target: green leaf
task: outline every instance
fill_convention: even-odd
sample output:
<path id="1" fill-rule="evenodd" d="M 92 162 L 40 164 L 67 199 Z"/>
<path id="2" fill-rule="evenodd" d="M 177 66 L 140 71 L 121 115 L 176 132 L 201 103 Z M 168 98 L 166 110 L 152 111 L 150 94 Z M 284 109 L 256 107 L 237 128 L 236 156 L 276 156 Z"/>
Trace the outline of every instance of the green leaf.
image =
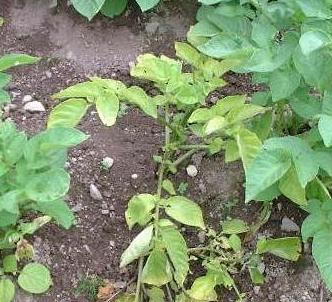
<path id="1" fill-rule="evenodd" d="M 112 92 L 109 91 L 104 93 L 97 98 L 96 102 L 96 106 L 98 114 L 100 118 L 104 125 L 108 126 L 112 126 L 115 124 L 118 113 L 120 108 L 119 101 L 118 97 Z"/>
<path id="2" fill-rule="evenodd" d="M 187 63 L 197 68 L 200 68 L 202 64 L 204 59 L 203 55 L 198 52 L 195 48 L 191 46 L 187 43 L 180 42 L 176 42 L 175 44 L 176 56 L 182 59 Z"/>
<path id="3" fill-rule="evenodd" d="M 28 198 L 34 201 L 39 202 L 46 202 L 53 201 L 65 196 L 69 189 L 70 185 L 70 176 L 65 170 L 61 169 L 52 169 L 46 172 L 37 174 L 31 176 L 31 178 L 26 180 L 25 191 Z"/>
<path id="4" fill-rule="evenodd" d="M 231 140 L 227 140 L 226 142 L 225 149 L 225 162 L 227 163 L 235 161 L 241 158 L 239 152 L 238 146 L 236 141 Z"/>
<path id="5" fill-rule="evenodd" d="M 176 192 L 173 184 L 170 180 L 166 179 L 165 179 L 162 184 L 162 187 L 165 191 L 171 195 L 176 195 Z"/>
<path id="6" fill-rule="evenodd" d="M 30 263 L 25 266 L 21 272 L 18 278 L 18 283 L 22 289 L 30 293 L 36 294 L 40 294 L 45 292 L 49 289 L 52 284 L 52 282 L 49 270 L 44 266 L 40 264 L 36 263 Z"/>
<path id="7" fill-rule="evenodd" d="M 257 117 L 253 119 L 251 125 L 250 130 L 256 134 L 260 141 L 263 141 L 267 139 L 272 129 L 273 125 L 273 115 L 272 111 L 268 111 L 262 115 Z"/>
<path id="8" fill-rule="evenodd" d="M 291 160 L 289 155 L 285 152 L 281 150 L 265 150 L 260 152 L 252 163 L 246 174 L 246 202 L 256 198 L 260 193 L 267 189 L 280 179 L 287 172 L 291 165 Z"/>
<path id="9" fill-rule="evenodd" d="M 152 118 L 157 118 L 157 108 L 156 104 L 153 99 L 153 98 L 149 97 L 142 88 L 136 86 L 132 86 L 132 87 L 126 89 L 122 91 L 121 92 L 121 96 L 127 101 L 132 104 L 137 106 L 145 113 L 149 116 L 154 117 Z"/>
<path id="10" fill-rule="evenodd" d="M 144 12 L 156 6 L 160 1 L 161 0 L 136 0 L 136 1 L 140 7 L 143 12 Z"/>
<path id="11" fill-rule="evenodd" d="M 256 105 L 252 104 L 244 104 L 243 106 L 239 107 L 233 109 L 227 114 L 226 119 L 228 123 L 235 123 L 250 119 L 259 114 L 261 114 L 265 113 L 267 109 L 261 106 Z"/>
<path id="12" fill-rule="evenodd" d="M 208 274 L 205 276 L 203 276 L 196 279 L 193 284 L 190 290 L 188 290 L 188 295 L 189 293 L 190 297 L 196 300 L 203 301 L 217 301 L 218 296 L 214 288 L 217 285 L 216 276 L 212 274 Z"/>
<path id="13" fill-rule="evenodd" d="M 304 55 L 308 55 L 314 51 L 315 51 L 328 45 L 332 43 L 331 38 L 321 31 L 308 31 L 301 36 L 299 43 L 302 51 Z"/>
<path id="14" fill-rule="evenodd" d="M 230 246 L 236 253 L 241 251 L 242 247 L 242 245 L 241 240 L 239 236 L 235 234 L 233 234 L 228 238 L 228 242 Z"/>
<path id="15" fill-rule="evenodd" d="M 83 99 L 68 99 L 58 105 L 52 110 L 48 119 L 47 126 L 48 128 L 59 127 L 76 127 L 81 120 L 85 115 L 90 105 Z"/>
<path id="16" fill-rule="evenodd" d="M 306 17 L 310 17 L 324 19 L 330 19 L 332 16 L 332 14 L 327 1 L 321 0 L 294 0 L 301 9 L 302 10 Z"/>
<path id="17" fill-rule="evenodd" d="M 309 213 L 310 213 L 305 219 L 302 224 L 301 228 L 301 232 L 302 238 L 304 242 L 307 242 L 309 238 L 313 237 L 322 230 L 325 230 L 326 228 L 329 224 L 327 217 L 328 212 L 322 210 L 322 207 L 323 203 L 321 201 L 317 200 L 310 200 L 308 204 Z M 331 204 L 331 200 L 327 201 L 324 202 Z"/>
<path id="18" fill-rule="evenodd" d="M 5 73 L 1 72 L 0 73 L 0 88 L 3 88 L 9 84 L 11 80 L 11 76 Z"/>
<path id="19" fill-rule="evenodd" d="M 327 200 L 331 198 L 331 196 L 328 189 L 326 187 L 323 182 L 316 177 L 314 180 L 309 183 L 308 184 L 306 187 L 306 195 L 308 200 L 313 199 L 323 200 Z"/>
<path id="20" fill-rule="evenodd" d="M 224 234 L 228 234 L 230 235 L 235 234 L 239 234 L 244 233 L 249 231 L 249 228 L 247 224 L 243 220 L 239 219 L 231 219 L 233 220 L 228 220 L 221 223 L 222 227 L 222 231 Z"/>
<path id="21" fill-rule="evenodd" d="M 114 17 L 122 14 L 126 8 L 128 3 L 128 0 L 106 0 L 100 11 L 104 15 L 111 18 L 115 18 Z"/>
<path id="22" fill-rule="evenodd" d="M 99 97 L 103 90 L 103 88 L 98 84 L 100 83 L 96 82 L 86 81 L 88 82 L 79 83 L 69 87 L 53 95 L 52 98 L 56 99 L 60 99 L 81 98 L 86 98 L 90 101 L 94 101 Z"/>
<path id="23" fill-rule="evenodd" d="M 147 294 L 149 298 L 149 302 L 164 302 L 165 300 L 165 295 L 163 290 L 159 288 L 155 287 L 151 287 L 153 288 L 147 290 Z"/>
<path id="24" fill-rule="evenodd" d="M 13 253 L 12 255 L 8 255 L 3 258 L 3 269 L 5 273 L 15 273 L 17 270 L 17 260 L 15 255 Z"/>
<path id="25" fill-rule="evenodd" d="M 13 283 L 10 279 L 6 278 L 4 279 L 0 279 L 0 301 L 5 302 L 12 302 L 14 298 L 15 294 L 15 287 Z"/>
<path id="26" fill-rule="evenodd" d="M 114 301 L 119 302 L 135 302 L 135 294 L 130 294 L 124 293 L 126 294 L 120 294 L 116 300 Z"/>
<path id="27" fill-rule="evenodd" d="M 291 200 L 297 204 L 301 206 L 305 206 L 307 203 L 306 198 L 306 194 L 305 190 L 301 185 L 298 178 L 295 168 L 292 166 L 288 171 L 280 180 L 279 184 L 279 188 L 283 195 L 284 195 Z"/>
<path id="28" fill-rule="evenodd" d="M 297 173 L 300 182 L 303 189 L 307 184 L 309 182 L 315 178 L 317 174 L 319 169 L 319 165 L 315 159 L 315 154 L 314 152 L 305 140 L 304 140 L 299 137 L 288 136 L 284 137 L 275 137 L 267 140 L 264 144 L 264 149 L 277 152 L 278 150 L 282 150 L 288 153 L 291 157 Z"/>
<path id="29" fill-rule="evenodd" d="M 40 59 L 41 58 L 33 57 L 28 55 L 22 54 L 10 54 L 0 57 L 0 71 L 4 71 L 12 67 L 14 67 L 22 65 L 33 64 L 39 61 Z"/>
<path id="30" fill-rule="evenodd" d="M 53 218 L 57 223 L 63 227 L 63 228 L 68 229 L 75 223 L 75 217 L 74 215 L 68 206 L 63 200 L 59 199 L 54 201 L 39 203 L 33 207 L 35 208 L 34 209 Z"/>
<path id="31" fill-rule="evenodd" d="M 298 87 L 299 87 L 301 79 L 301 75 L 297 71 L 295 68 L 288 66 L 277 70 L 272 73 L 270 77 L 269 83 L 273 102 L 276 102 L 281 100 L 286 99 L 291 96 Z"/>
<path id="32" fill-rule="evenodd" d="M 165 206 L 166 204 L 165 212 L 171 217 L 179 222 L 187 225 L 199 227 L 205 230 L 205 227 L 202 212 L 199 206 L 194 202 L 184 197 L 180 196 L 175 196 L 166 200 Z"/>
<path id="33" fill-rule="evenodd" d="M 121 268 L 129 264 L 135 260 L 146 254 L 150 249 L 150 245 L 152 238 L 154 229 L 152 225 L 150 225 L 137 235 L 132 241 L 129 246 L 124 252 L 121 257 L 121 261 L 120 266 Z"/>
<path id="34" fill-rule="evenodd" d="M 47 216 L 41 216 L 41 217 L 34 218 L 32 222 L 22 223 L 19 224 L 18 229 L 21 235 L 23 236 L 28 234 L 32 235 L 33 234 L 43 226 L 51 221 L 51 217 Z"/>
<path id="35" fill-rule="evenodd" d="M 135 196 L 129 201 L 128 206 L 128 207 L 125 213 L 126 221 L 130 229 L 132 229 L 132 228 L 136 223 L 142 226 L 146 225 L 151 219 L 152 217 L 151 211 L 154 209 L 157 201 L 155 196 L 148 194 L 140 194 Z"/>
<path id="36" fill-rule="evenodd" d="M 320 273 L 328 288 L 328 289 L 332 291 L 332 255 L 330 249 L 331 238 L 332 234 L 331 230 L 323 229 L 314 236 L 312 246 L 312 253 L 315 260 L 318 266 Z"/>
<path id="37" fill-rule="evenodd" d="M 300 255 L 301 251 L 301 242 L 300 238 L 296 237 L 284 237 L 286 238 L 270 239 L 260 239 L 257 243 L 257 253 L 260 254 L 266 253 L 270 253 L 279 257 L 292 261 L 297 261 Z"/>
<path id="38" fill-rule="evenodd" d="M 144 267 L 142 273 L 142 282 L 155 286 L 159 287 L 168 283 L 172 280 L 171 268 L 165 253 L 160 250 L 154 249 L 150 254 Z"/>
<path id="39" fill-rule="evenodd" d="M 332 145 L 332 116 L 326 115 L 327 114 L 322 114 L 320 117 L 318 125 L 318 127 L 320 134 L 323 139 L 324 143 L 326 147 L 331 147 Z"/>
<path id="40" fill-rule="evenodd" d="M 81 14 L 90 20 L 99 12 L 103 5 L 105 1 L 106 0 L 84 0 L 86 1 L 78 0 L 71 0 L 71 2 L 75 9 Z"/>
<path id="41" fill-rule="evenodd" d="M 184 282 L 189 271 L 189 266 L 188 261 L 189 263 L 188 251 L 187 246 L 185 240 L 179 231 L 173 227 L 160 227 L 160 234 L 167 251 L 169 257 L 172 263 L 175 270 L 174 277 L 178 285 L 182 286 Z"/>
<path id="42" fill-rule="evenodd" d="M 242 160 L 245 171 L 248 171 L 249 166 L 256 157 L 262 147 L 262 143 L 261 142 L 255 133 L 250 131 L 249 130 L 244 128 L 240 128 L 235 137 L 236 139 L 239 154 Z"/>
<path id="43" fill-rule="evenodd" d="M 224 128 L 228 123 L 226 121 L 224 117 L 220 116 L 215 116 L 217 117 L 214 117 L 208 121 L 204 128 L 204 131 L 205 135 L 209 135 Z"/>

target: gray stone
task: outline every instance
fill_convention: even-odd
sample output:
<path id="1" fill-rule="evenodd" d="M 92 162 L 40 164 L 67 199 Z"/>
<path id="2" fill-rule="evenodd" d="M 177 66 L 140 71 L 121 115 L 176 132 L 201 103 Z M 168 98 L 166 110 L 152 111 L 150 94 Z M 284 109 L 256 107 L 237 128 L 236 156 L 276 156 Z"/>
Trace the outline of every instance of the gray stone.
<path id="1" fill-rule="evenodd" d="M 282 220 L 281 226 L 281 230 L 287 232 L 299 232 L 300 230 L 299 226 L 293 221 L 287 217 L 285 216 Z"/>
<path id="2" fill-rule="evenodd" d="M 93 184 L 91 184 L 90 187 L 90 196 L 95 200 L 99 200 L 99 201 L 103 199 L 102 195 L 98 188 Z"/>
<path id="3" fill-rule="evenodd" d="M 25 95 L 22 100 L 23 105 L 24 104 L 32 101 L 33 99 L 34 98 L 30 95 Z"/>
<path id="4" fill-rule="evenodd" d="M 24 105 L 24 110 L 32 113 L 45 112 L 45 108 L 43 104 L 41 102 L 37 101 L 31 101 L 33 102 L 29 102 Z"/>
<path id="5" fill-rule="evenodd" d="M 196 167 L 197 166 L 192 165 L 188 165 L 186 169 L 188 176 L 192 177 L 196 177 L 198 173 L 198 171 Z"/>

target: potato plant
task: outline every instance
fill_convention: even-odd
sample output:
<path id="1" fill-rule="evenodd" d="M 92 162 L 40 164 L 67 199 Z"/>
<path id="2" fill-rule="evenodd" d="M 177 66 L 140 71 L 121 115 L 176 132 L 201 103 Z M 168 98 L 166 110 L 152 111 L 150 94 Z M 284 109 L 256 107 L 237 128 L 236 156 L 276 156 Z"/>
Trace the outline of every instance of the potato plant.
<path id="1" fill-rule="evenodd" d="M 331 28 L 332 6 L 331 1 L 294 0 L 288 1 L 282 0 L 214 1 L 200 0 L 203 4 L 197 16 L 198 23 L 189 31 L 188 38 L 200 51 L 214 58 L 231 58 L 243 61 L 233 70 L 253 73 L 253 81 L 262 85 L 264 91 L 253 94 L 252 103 L 272 109 L 272 115 L 256 122 L 255 126 L 265 124 L 269 130 L 261 139 L 263 144 L 257 143 L 258 151 L 251 152 L 253 161 L 246 168 L 246 203 L 252 200 L 271 201 L 281 195 L 285 196 L 310 214 L 302 226 L 302 236 L 304 241 L 313 238 L 312 251 L 322 276 L 330 290 L 332 290 L 332 260 L 328 253 L 327 241 L 332 235 L 332 222 L 330 212 L 331 199 L 329 191 L 331 187 L 332 167 L 331 149 L 332 143 L 332 106 L 331 82 L 332 74 Z M 242 152 L 239 147 L 234 152 Z"/>
<path id="2" fill-rule="evenodd" d="M 15 296 L 15 279 L 21 288 L 30 293 L 39 294 L 46 292 L 52 284 L 50 273 L 46 267 L 36 262 L 32 262 L 34 254 L 33 246 L 25 239 L 25 235 L 32 235 L 45 224 L 53 220 L 65 228 L 69 228 L 74 222 L 74 216 L 63 199 L 68 191 L 70 183 L 70 178 L 64 167 L 68 148 L 80 143 L 86 139 L 86 135 L 75 129 L 63 128 L 51 129 L 40 133 L 32 137 L 28 138 L 26 134 L 16 129 L 14 123 L 8 120 L 0 120 L 0 266 L 0 302 L 11 302 Z M 4 88 L 11 78 L 3 72 L 11 67 L 36 62 L 40 59 L 24 55 L 16 55 L 12 54 L 0 57 L 0 87 Z M 0 107 L 9 101 L 9 96 L 4 90 L 0 90 Z"/>
<path id="3" fill-rule="evenodd" d="M 227 83 L 221 78 L 225 72 L 240 62 L 236 60 L 225 60 L 220 62 L 200 54 L 192 47 L 184 43 L 176 43 L 176 54 L 183 61 L 171 59 L 165 56 L 157 57 L 151 54 L 145 54 L 138 57 L 137 63 L 131 70 L 131 76 L 150 81 L 159 92 L 151 96 L 138 86 L 127 86 L 119 81 L 94 77 L 87 81 L 67 88 L 54 95 L 54 98 L 62 100 L 51 112 L 48 122 L 49 129 L 60 127 L 75 127 L 85 115 L 89 107 L 95 106 L 102 122 L 109 127 L 115 124 L 121 103 L 132 104 L 152 118 L 157 120 L 164 129 L 164 141 L 161 154 L 155 155 L 153 160 L 159 165 L 156 191 L 152 193 L 139 193 L 130 199 L 125 215 L 129 229 L 139 226 L 143 229 L 132 241 L 121 257 L 120 266 L 124 267 L 138 260 L 138 273 L 136 294 L 120 297 L 118 301 L 188 301 L 213 301 L 217 299 L 216 287 L 234 288 L 240 302 L 245 296 L 239 292 L 231 275 L 239 271 L 239 267 L 247 267 L 255 283 L 262 283 L 264 278 L 258 267 L 261 260 L 259 255 L 269 252 L 290 260 L 296 260 L 301 249 L 300 240 L 296 238 L 260 240 L 256 251 L 249 253 L 243 249 L 240 234 L 255 230 L 239 220 L 224 221 L 222 230 L 215 231 L 206 227 L 202 211 L 196 202 L 178 194 L 170 178 L 196 151 L 204 151 L 208 154 L 212 155 L 224 150 L 230 159 L 241 157 L 246 168 L 253 159 L 253 153 L 259 151 L 260 141 L 257 135 L 249 129 L 251 119 L 257 116 L 266 114 L 271 109 L 248 103 L 245 96 L 237 95 L 218 100 L 212 107 L 207 101 L 208 94 Z M 205 231 L 210 239 L 207 245 L 189 248 L 180 228 L 181 224 Z M 201 263 L 207 273 L 197 279 L 188 287 L 187 277 L 190 271 L 190 255 L 203 259 Z M 235 155 L 233 150 L 237 148 L 242 150 Z M 184 63 L 189 71 L 182 71 Z"/>
<path id="4" fill-rule="evenodd" d="M 128 4 L 128 0 L 70 0 L 71 3 L 77 12 L 86 17 L 90 22 L 93 17 L 99 13 L 101 13 L 106 16 L 112 18 L 116 16 L 121 15 L 126 9 Z M 153 8 L 161 1 L 159 0 L 136 0 L 138 5 L 143 12 Z"/>

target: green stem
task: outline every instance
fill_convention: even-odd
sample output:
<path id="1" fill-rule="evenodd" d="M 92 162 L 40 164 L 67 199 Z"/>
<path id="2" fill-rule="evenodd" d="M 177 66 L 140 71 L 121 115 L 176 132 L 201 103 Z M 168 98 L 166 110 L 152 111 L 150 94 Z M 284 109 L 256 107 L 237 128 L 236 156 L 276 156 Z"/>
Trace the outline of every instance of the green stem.
<path id="1" fill-rule="evenodd" d="M 174 166 L 176 167 L 180 165 L 181 163 L 189 158 L 199 150 L 200 149 L 191 149 L 191 150 L 187 152 L 181 156 L 175 161 L 173 163 Z"/>
<path id="2" fill-rule="evenodd" d="M 143 262 L 144 258 L 142 257 L 139 258 L 138 270 L 138 274 L 136 290 L 135 298 L 135 302 L 140 302 L 141 283 L 142 272 L 143 268 Z"/>
<path id="3" fill-rule="evenodd" d="M 199 144 L 194 144 L 192 145 L 181 145 L 179 148 L 179 149 L 184 150 L 190 150 L 194 149 L 198 151 L 199 150 L 205 150 L 209 148 L 209 145 Z"/>
<path id="4" fill-rule="evenodd" d="M 170 136 L 171 130 L 168 125 L 169 123 L 169 114 L 168 110 L 169 110 L 168 106 L 166 106 L 165 111 L 165 150 L 163 156 L 162 162 L 159 169 L 158 175 L 157 196 L 157 202 L 155 210 L 155 217 L 154 221 L 155 233 L 155 237 L 159 236 L 158 235 L 159 227 L 158 225 L 159 221 L 160 203 L 159 199 L 161 198 L 162 192 L 162 185 L 165 172 L 166 168 L 166 163 L 168 159 L 169 153 L 168 146 L 170 142 Z"/>

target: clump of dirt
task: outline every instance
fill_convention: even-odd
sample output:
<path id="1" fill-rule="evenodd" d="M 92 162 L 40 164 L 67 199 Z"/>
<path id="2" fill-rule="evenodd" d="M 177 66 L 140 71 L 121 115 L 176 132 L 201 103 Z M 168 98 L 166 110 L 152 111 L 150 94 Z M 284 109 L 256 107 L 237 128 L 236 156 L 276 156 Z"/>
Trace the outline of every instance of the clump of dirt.
<path id="1" fill-rule="evenodd" d="M 142 15 L 132 8 L 123 16 L 114 20 L 98 17 L 89 23 L 67 6 L 67 1 L 61 1 L 58 9 L 50 8 L 49 0 L 25 0 L 17 1 L 0 0 L 0 14 L 5 17 L 6 23 L 0 30 L 0 53 L 22 52 L 45 57 L 39 64 L 17 69 L 13 73 L 13 80 L 8 89 L 14 101 L 6 114 L 18 124 L 19 128 L 32 134 L 44 129 L 47 116 L 54 103 L 50 96 L 63 88 L 86 79 L 87 75 L 95 74 L 122 80 L 129 84 L 128 67 L 138 54 L 147 51 L 174 56 L 173 43 L 175 39 L 183 39 L 195 15 L 195 7 L 191 1 L 167 2 L 155 11 Z M 84 298 L 74 296 L 74 289 L 79 279 L 89 273 L 96 274 L 107 279 L 126 282 L 135 275 L 135 267 L 119 270 L 119 257 L 136 232 L 129 232 L 124 219 L 124 212 L 128 201 L 135 193 L 151 192 L 155 190 L 156 176 L 152 156 L 158 153 L 163 138 L 160 129 L 153 121 L 134 110 L 129 110 L 112 129 L 102 126 L 96 113 L 92 109 L 79 128 L 91 136 L 88 140 L 70 153 L 67 165 L 72 178 L 71 190 L 67 200 L 77 217 L 77 226 L 66 232 L 53 225 L 47 226 L 32 239 L 39 259 L 50 267 L 54 278 L 54 288 L 47 294 L 34 299 L 21 293 L 16 301 L 65 302 L 84 302 Z M 198 176 L 192 179 L 183 170 L 175 181 L 189 183 L 189 195 L 203 207 L 207 224 L 218 229 L 220 220 L 227 216 L 240 217 L 251 223 L 260 205 L 243 206 L 243 173 L 240 163 L 225 164 L 222 156 L 207 157 L 200 154 L 191 159 L 199 171 Z M 266 259 L 266 284 L 260 287 L 253 287 L 246 272 L 237 277 L 241 290 L 248 294 L 248 301 L 296 302 L 301 301 L 326 302 L 330 299 L 309 256 L 307 254 L 300 263 L 294 264 L 270 257 Z M 276 237 L 284 235 L 280 229 L 281 220 L 286 215 L 300 224 L 302 213 L 294 207 L 282 203 L 281 211 L 276 207 L 270 221 L 261 231 L 264 235 Z M 249 93 L 258 88 L 249 84 L 248 77 L 231 74 L 226 77 L 230 85 L 212 95 L 211 100 L 230 94 Z M 45 105 L 46 112 L 32 114 L 23 110 L 23 99 L 26 94 Z M 101 160 L 106 157 L 114 158 L 114 164 L 109 171 L 101 169 Z M 102 200 L 94 200 L 89 193 L 91 184 L 102 194 Z M 236 301 L 232 293 L 224 292 L 223 301 Z M 197 234 L 187 230 L 191 240 L 195 241 Z M 132 174 L 138 174 L 133 180 Z"/>

